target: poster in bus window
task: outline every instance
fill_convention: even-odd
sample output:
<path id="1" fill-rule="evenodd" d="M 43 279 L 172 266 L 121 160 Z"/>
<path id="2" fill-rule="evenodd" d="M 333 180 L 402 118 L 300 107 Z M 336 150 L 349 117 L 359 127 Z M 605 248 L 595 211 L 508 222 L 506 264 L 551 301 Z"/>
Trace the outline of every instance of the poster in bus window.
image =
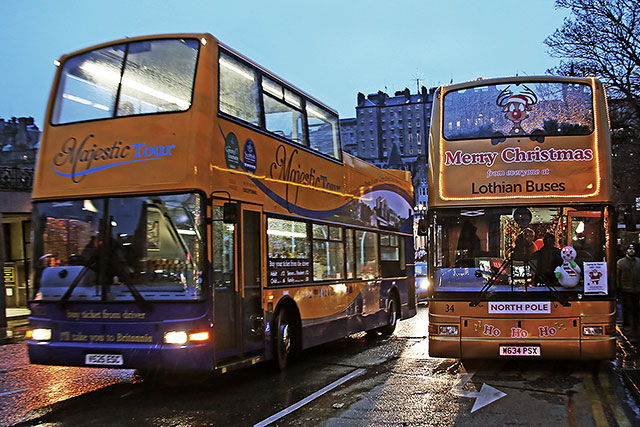
<path id="1" fill-rule="evenodd" d="M 606 262 L 584 262 L 584 285 L 585 295 L 608 295 L 607 267 Z"/>
<path id="2" fill-rule="evenodd" d="M 299 283 L 303 283 L 311 281 L 311 265 L 309 259 L 295 259 L 273 258 L 269 258 L 268 262 L 269 278 L 269 285 L 289 285 Z"/>

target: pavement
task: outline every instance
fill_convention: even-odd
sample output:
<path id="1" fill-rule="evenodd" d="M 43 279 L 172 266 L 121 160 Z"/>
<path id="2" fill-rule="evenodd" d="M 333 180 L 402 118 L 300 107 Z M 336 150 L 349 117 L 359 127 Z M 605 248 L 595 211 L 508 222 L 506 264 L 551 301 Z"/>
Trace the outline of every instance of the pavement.
<path id="1" fill-rule="evenodd" d="M 618 340 L 617 344 L 618 348 L 617 354 L 616 367 L 620 373 L 630 391 L 633 395 L 637 403 L 640 405 L 640 330 L 635 333 L 623 328 L 618 323 L 617 330 Z"/>

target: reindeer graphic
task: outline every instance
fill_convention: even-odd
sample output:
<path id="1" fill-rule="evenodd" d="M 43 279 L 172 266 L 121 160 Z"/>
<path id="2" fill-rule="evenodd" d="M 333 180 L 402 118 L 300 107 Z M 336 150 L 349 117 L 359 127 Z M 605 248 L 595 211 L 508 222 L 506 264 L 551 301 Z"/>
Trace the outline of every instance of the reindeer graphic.
<path id="1" fill-rule="evenodd" d="M 502 111 L 506 113 L 505 117 L 513 123 L 513 126 L 509 132 L 509 135 L 515 136 L 520 135 L 524 135 L 525 131 L 522 127 L 522 122 L 529 117 L 528 111 L 530 111 L 532 106 L 537 104 L 538 100 L 537 96 L 531 89 L 524 85 L 523 84 L 523 89 L 519 94 L 514 94 L 510 89 L 511 85 L 509 85 L 499 94 L 495 104 L 503 109 Z"/>

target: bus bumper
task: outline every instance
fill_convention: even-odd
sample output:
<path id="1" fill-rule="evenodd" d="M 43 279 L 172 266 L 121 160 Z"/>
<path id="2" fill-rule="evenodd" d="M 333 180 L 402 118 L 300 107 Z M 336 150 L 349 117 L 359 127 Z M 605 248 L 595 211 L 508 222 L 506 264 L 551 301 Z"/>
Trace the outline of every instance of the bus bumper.
<path id="1" fill-rule="evenodd" d="M 529 358 L 583 360 L 601 360 L 614 359 L 616 352 L 616 338 L 612 336 L 583 338 L 579 339 L 535 340 L 487 339 L 429 336 L 429 355 L 433 357 L 442 357 L 468 359 L 487 359 L 524 357 Z M 500 346 L 540 346 L 540 356 L 500 356 Z"/>
<path id="2" fill-rule="evenodd" d="M 124 346 L 93 344 L 89 347 L 70 343 L 48 342 L 40 342 L 30 341 L 27 345 L 30 362 L 36 364 L 70 366 L 107 368 L 151 370 L 212 370 L 214 365 L 213 356 L 213 351 L 210 345 L 202 344 L 181 346 L 133 344 Z M 112 365 L 87 364 L 86 354 L 122 355 L 122 364 Z"/>

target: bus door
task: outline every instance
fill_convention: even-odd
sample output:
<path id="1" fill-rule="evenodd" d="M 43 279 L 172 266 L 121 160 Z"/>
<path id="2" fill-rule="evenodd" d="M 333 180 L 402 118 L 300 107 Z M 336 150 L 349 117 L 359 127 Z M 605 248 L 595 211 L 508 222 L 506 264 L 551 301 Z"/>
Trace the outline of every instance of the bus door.
<path id="1" fill-rule="evenodd" d="M 212 244 L 213 262 L 213 284 L 214 336 L 216 360 L 237 356 L 242 356 L 261 351 L 264 346 L 264 328 L 261 301 L 261 249 L 262 241 L 261 224 L 262 212 L 260 207 L 235 202 L 226 206 L 233 209 L 235 218 L 225 220 L 225 202 L 214 201 L 213 209 L 214 213 Z"/>

